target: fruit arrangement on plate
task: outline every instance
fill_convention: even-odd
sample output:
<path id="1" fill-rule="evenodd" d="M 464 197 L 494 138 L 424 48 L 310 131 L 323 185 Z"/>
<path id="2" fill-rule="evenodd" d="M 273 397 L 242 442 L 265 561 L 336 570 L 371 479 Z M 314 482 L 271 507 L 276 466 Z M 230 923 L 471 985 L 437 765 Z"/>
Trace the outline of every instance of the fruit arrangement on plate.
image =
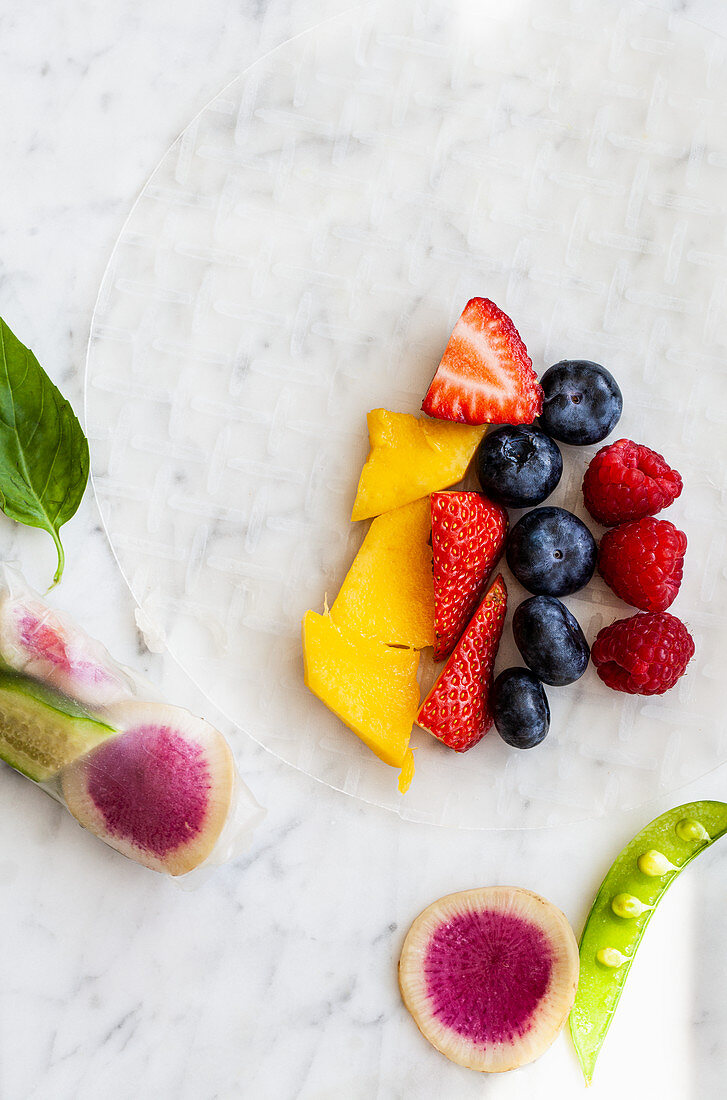
<path id="1" fill-rule="evenodd" d="M 351 521 L 373 521 L 331 607 L 307 612 L 303 624 L 305 684 L 386 763 L 400 770 L 399 789 L 404 794 L 415 772 L 410 736 L 414 722 L 455 752 L 469 751 L 494 725 L 505 742 L 517 750 L 535 747 L 546 738 L 551 717 L 544 685 L 561 688 L 581 678 L 591 661 L 603 683 L 618 691 L 647 696 L 673 688 L 695 653 L 688 627 L 668 611 L 680 588 L 687 537 L 667 520 L 653 518 L 682 493 L 682 479 L 661 455 L 642 444 L 623 438 L 599 449 L 583 477 L 583 502 L 593 521 L 608 528 L 598 545 L 589 527 L 570 510 L 544 504 L 562 478 L 564 460 L 559 444 L 577 447 L 603 442 L 620 420 L 624 401 L 618 383 L 606 368 L 587 359 L 557 362 L 538 380 L 523 341 L 510 318 L 488 298 L 472 298 L 457 321 L 422 404 L 423 417 L 376 408 L 367 415 L 371 451 L 360 475 Z M 601 629 L 591 647 L 579 623 L 561 599 L 585 588 L 597 570 L 616 595 L 638 611 Z M 504 552 L 509 571 L 531 595 L 514 609 L 511 628 L 524 665 L 493 673 L 509 605 L 504 574 L 492 576 Z M 418 677 L 421 651 L 429 646 L 443 667 L 421 703 Z M 480 491 L 462 487 L 470 466 Z M 511 525 L 507 509 L 528 509 Z"/>

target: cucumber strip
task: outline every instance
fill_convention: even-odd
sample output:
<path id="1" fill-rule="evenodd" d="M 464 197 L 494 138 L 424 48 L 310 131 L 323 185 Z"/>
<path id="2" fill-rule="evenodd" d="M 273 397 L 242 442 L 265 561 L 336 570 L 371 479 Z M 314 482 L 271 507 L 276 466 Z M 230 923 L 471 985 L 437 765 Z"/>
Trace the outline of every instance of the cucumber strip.
<path id="1" fill-rule="evenodd" d="M 0 759 L 36 782 L 45 782 L 52 778 L 65 766 L 116 732 L 112 727 L 97 720 L 75 702 L 47 687 L 20 675 L 0 671 Z"/>

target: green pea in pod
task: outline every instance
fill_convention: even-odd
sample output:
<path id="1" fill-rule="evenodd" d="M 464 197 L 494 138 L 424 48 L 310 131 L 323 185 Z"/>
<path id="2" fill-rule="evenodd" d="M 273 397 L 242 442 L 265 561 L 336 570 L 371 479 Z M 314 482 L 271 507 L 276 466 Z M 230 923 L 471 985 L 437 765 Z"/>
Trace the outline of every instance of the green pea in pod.
<path id="1" fill-rule="evenodd" d="M 637 949 L 653 912 L 673 880 L 696 856 L 727 832 L 727 804 L 715 801 L 702 801 L 683 805 L 666 812 L 644 828 L 622 851 L 603 880 L 585 925 L 580 943 L 580 976 L 576 997 L 570 1016 L 570 1030 L 587 1084 L 591 1083 L 596 1061 L 609 1027 Z"/>

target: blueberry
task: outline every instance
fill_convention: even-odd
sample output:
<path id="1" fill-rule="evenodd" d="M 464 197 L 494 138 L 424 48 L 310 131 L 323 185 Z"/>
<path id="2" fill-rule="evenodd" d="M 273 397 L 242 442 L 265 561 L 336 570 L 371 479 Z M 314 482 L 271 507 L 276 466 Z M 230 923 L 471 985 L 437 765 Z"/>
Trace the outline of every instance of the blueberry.
<path id="1" fill-rule="evenodd" d="M 591 533 L 582 521 L 565 509 L 554 507 L 541 507 L 525 514 L 512 529 L 507 541 L 507 562 L 515 577 L 532 593 L 554 596 L 568 595 L 584 587 L 593 575 L 597 560 L 597 546 Z"/>
<path id="2" fill-rule="evenodd" d="M 516 609 L 513 619 L 513 630 L 515 641 L 525 663 L 543 683 L 562 687 L 582 677 L 588 664 L 590 652 L 588 644 L 577 621 L 561 601 L 551 596 L 539 595 L 526 600 Z"/>
<path id="3" fill-rule="evenodd" d="M 541 503 L 556 488 L 562 473 L 562 457 L 556 444 L 537 426 L 517 426 L 503 425 L 487 433 L 479 444 L 476 456 L 476 468 L 481 487 L 486 496 L 497 503 L 513 507 L 524 507 Z"/>
<path id="4" fill-rule="evenodd" d="M 623 406 L 622 394 L 617 383 L 609 371 L 599 364 L 584 360 L 561 361 L 547 370 L 541 380 L 544 396 L 543 411 L 538 421 L 546 433 L 554 439 L 573 445 L 584 445 L 600 442 L 611 432 L 620 418 Z"/>
<path id="5" fill-rule="evenodd" d="M 493 683 L 492 702 L 495 726 L 503 740 L 512 747 L 523 749 L 534 747 L 543 741 L 549 731 L 550 713 L 547 698 L 541 682 L 529 669 L 514 667 L 501 672 Z"/>

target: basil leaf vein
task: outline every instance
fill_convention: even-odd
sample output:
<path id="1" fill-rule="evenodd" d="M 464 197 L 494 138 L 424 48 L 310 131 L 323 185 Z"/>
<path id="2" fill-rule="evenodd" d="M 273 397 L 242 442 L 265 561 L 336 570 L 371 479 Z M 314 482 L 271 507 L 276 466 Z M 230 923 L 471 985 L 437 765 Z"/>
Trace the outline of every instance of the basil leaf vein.
<path id="1" fill-rule="evenodd" d="M 71 406 L 47 375 L 32 352 L 14 334 L 0 317 L 0 507 L 8 517 L 21 523 L 46 530 L 53 538 L 59 558 L 53 584 L 60 580 L 66 562 L 59 529 L 75 514 L 84 493 L 89 473 L 88 443 Z"/>

